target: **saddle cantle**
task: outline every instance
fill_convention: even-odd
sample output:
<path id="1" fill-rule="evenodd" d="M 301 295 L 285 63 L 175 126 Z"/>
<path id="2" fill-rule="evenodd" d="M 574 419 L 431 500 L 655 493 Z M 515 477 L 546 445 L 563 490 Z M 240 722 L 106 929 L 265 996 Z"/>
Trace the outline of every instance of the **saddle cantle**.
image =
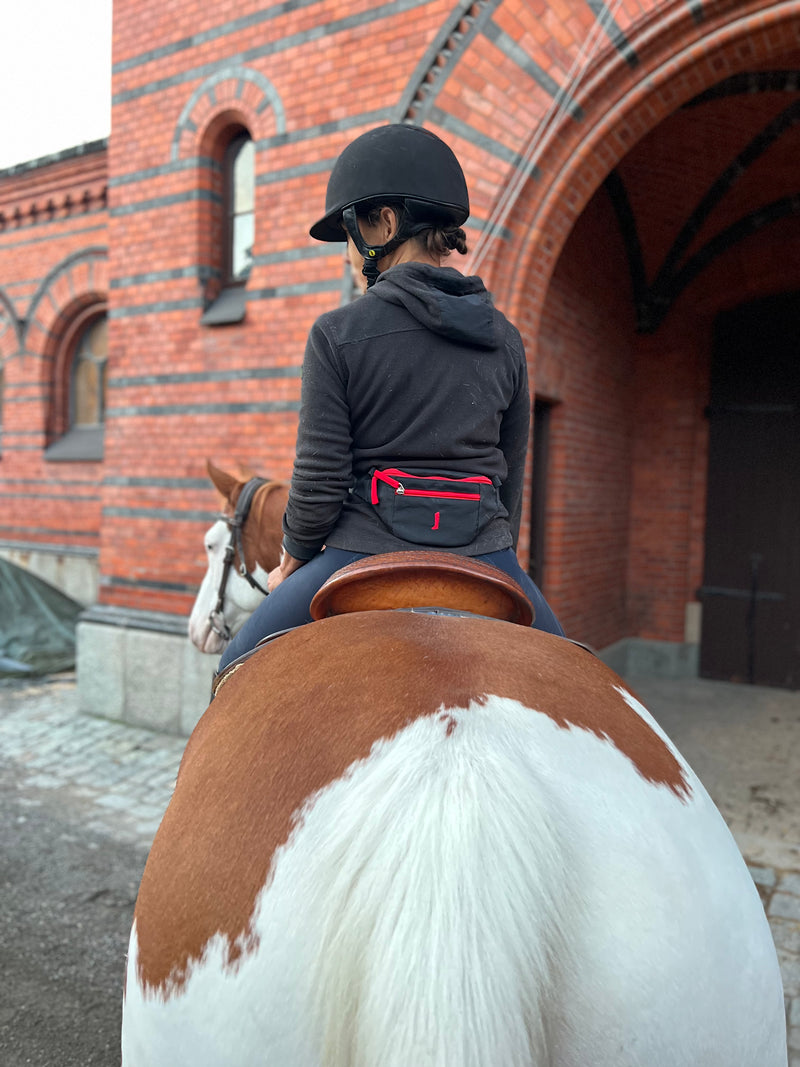
<path id="1" fill-rule="evenodd" d="M 447 552 L 404 551 L 369 556 L 350 564 L 333 574 L 315 595 L 311 603 L 311 616 L 316 621 L 336 615 L 359 611 L 428 608 L 446 609 L 503 620 L 529 627 L 534 619 L 534 609 L 519 585 L 504 572 L 485 562 Z"/>

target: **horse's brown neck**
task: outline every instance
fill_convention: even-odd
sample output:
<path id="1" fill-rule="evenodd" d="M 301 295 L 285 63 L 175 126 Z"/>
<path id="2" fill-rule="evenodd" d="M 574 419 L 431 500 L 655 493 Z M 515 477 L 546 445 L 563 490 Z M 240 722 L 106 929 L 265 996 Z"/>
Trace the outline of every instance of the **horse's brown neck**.
<path id="1" fill-rule="evenodd" d="M 242 543 L 245 557 L 244 564 L 251 573 L 257 564 L 269 573 L 279 562 L 282 534 L 281 520 L 288 495 L 288 488 L 285 483 L 272 481 L 260 486 L 253 498 L 249 515 L 242 529 Z"/>

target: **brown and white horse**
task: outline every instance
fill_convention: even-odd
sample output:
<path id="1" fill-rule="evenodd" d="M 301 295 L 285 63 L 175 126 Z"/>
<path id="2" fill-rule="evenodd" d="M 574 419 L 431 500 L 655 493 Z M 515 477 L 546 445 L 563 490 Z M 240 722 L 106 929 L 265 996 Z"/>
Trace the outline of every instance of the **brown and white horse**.
<path id="1" fill-rule="evenodd" d="M 231 672 L 188 742 L 175 790 L 143 874 L 130 941 L 122 1033 L 123 1067 L 719 1067 L 785 1067 L 787 1057 L 781 978 L 771 934 L 755 887 L 728 829 L 699 781 L 650 715 L 618 677 L 583 648 L 524 626 L 489 619 L 364 610 L 324 619 L 279 637 Z"/>
<path id="2" fill-rule="evenodd" d="M 265 596 L 267 573 L 278 564 L 282 537 L 281 521 L 288 496 L 288 486 L 285 482 L 271 481 L 250 475 L 239 477 L 221 470 L 208 461 L 208 474 L 224 501 L 222 514 L 204 535 L 208 566 L 191 612 L 188 629 L 190 640 L 201 652 L 219 655 L 228 641 L 242 626 Z"/>

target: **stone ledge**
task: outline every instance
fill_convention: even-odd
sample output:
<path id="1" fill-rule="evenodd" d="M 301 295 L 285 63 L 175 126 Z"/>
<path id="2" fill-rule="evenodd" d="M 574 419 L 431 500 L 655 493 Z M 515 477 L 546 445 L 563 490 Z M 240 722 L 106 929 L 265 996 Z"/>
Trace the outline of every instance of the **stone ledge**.
<path id="1" fill-rule="evenodd" d="M 96 604 L 84 611 L 80 618 L 80 622 L 151 631 L 168 634 L 180 635 L 186 637 L 188 628 L 188 620 L 184 617 L 166 613 L 154 612 L 138 609 Z"/>
<path id="2" fill-rule="evenodd" d="M 596 654 L 608 666 L 623 678 L 645 677 L 677 679 L 699 677 L 699 645 L 691 643 L 673 642 L 626 637 L 600 650 Z"/>

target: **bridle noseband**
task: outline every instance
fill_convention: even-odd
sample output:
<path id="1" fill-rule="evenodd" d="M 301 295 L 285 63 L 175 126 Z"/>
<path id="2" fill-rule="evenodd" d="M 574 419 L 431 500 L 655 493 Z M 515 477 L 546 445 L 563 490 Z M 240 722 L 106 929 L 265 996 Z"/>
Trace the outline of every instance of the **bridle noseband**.
<path id="1" fill-rule="evenodd" d="M 254 477 L 245 484 L 240 493 L 232 516 L 222 513 L 221 518 L 228 527 L 230 535 L 228 543 L 225 549 L 222 574 L 218 590 L 216 604 L 208 617 L 212 631 L 227 641 L 231 641 L 232 635 L 229 625 L 225 622 L 222 610 L 227 583 L 233 562 L 237 555 L 239 559 L 239 574 L 255 589 L 267 597 L 268 591 L 254 577 L 248 570 L 242 544 L 242 528 L 248 517 L 253 500 L 258 489 L 267 482 L 264 478 Z"/>

